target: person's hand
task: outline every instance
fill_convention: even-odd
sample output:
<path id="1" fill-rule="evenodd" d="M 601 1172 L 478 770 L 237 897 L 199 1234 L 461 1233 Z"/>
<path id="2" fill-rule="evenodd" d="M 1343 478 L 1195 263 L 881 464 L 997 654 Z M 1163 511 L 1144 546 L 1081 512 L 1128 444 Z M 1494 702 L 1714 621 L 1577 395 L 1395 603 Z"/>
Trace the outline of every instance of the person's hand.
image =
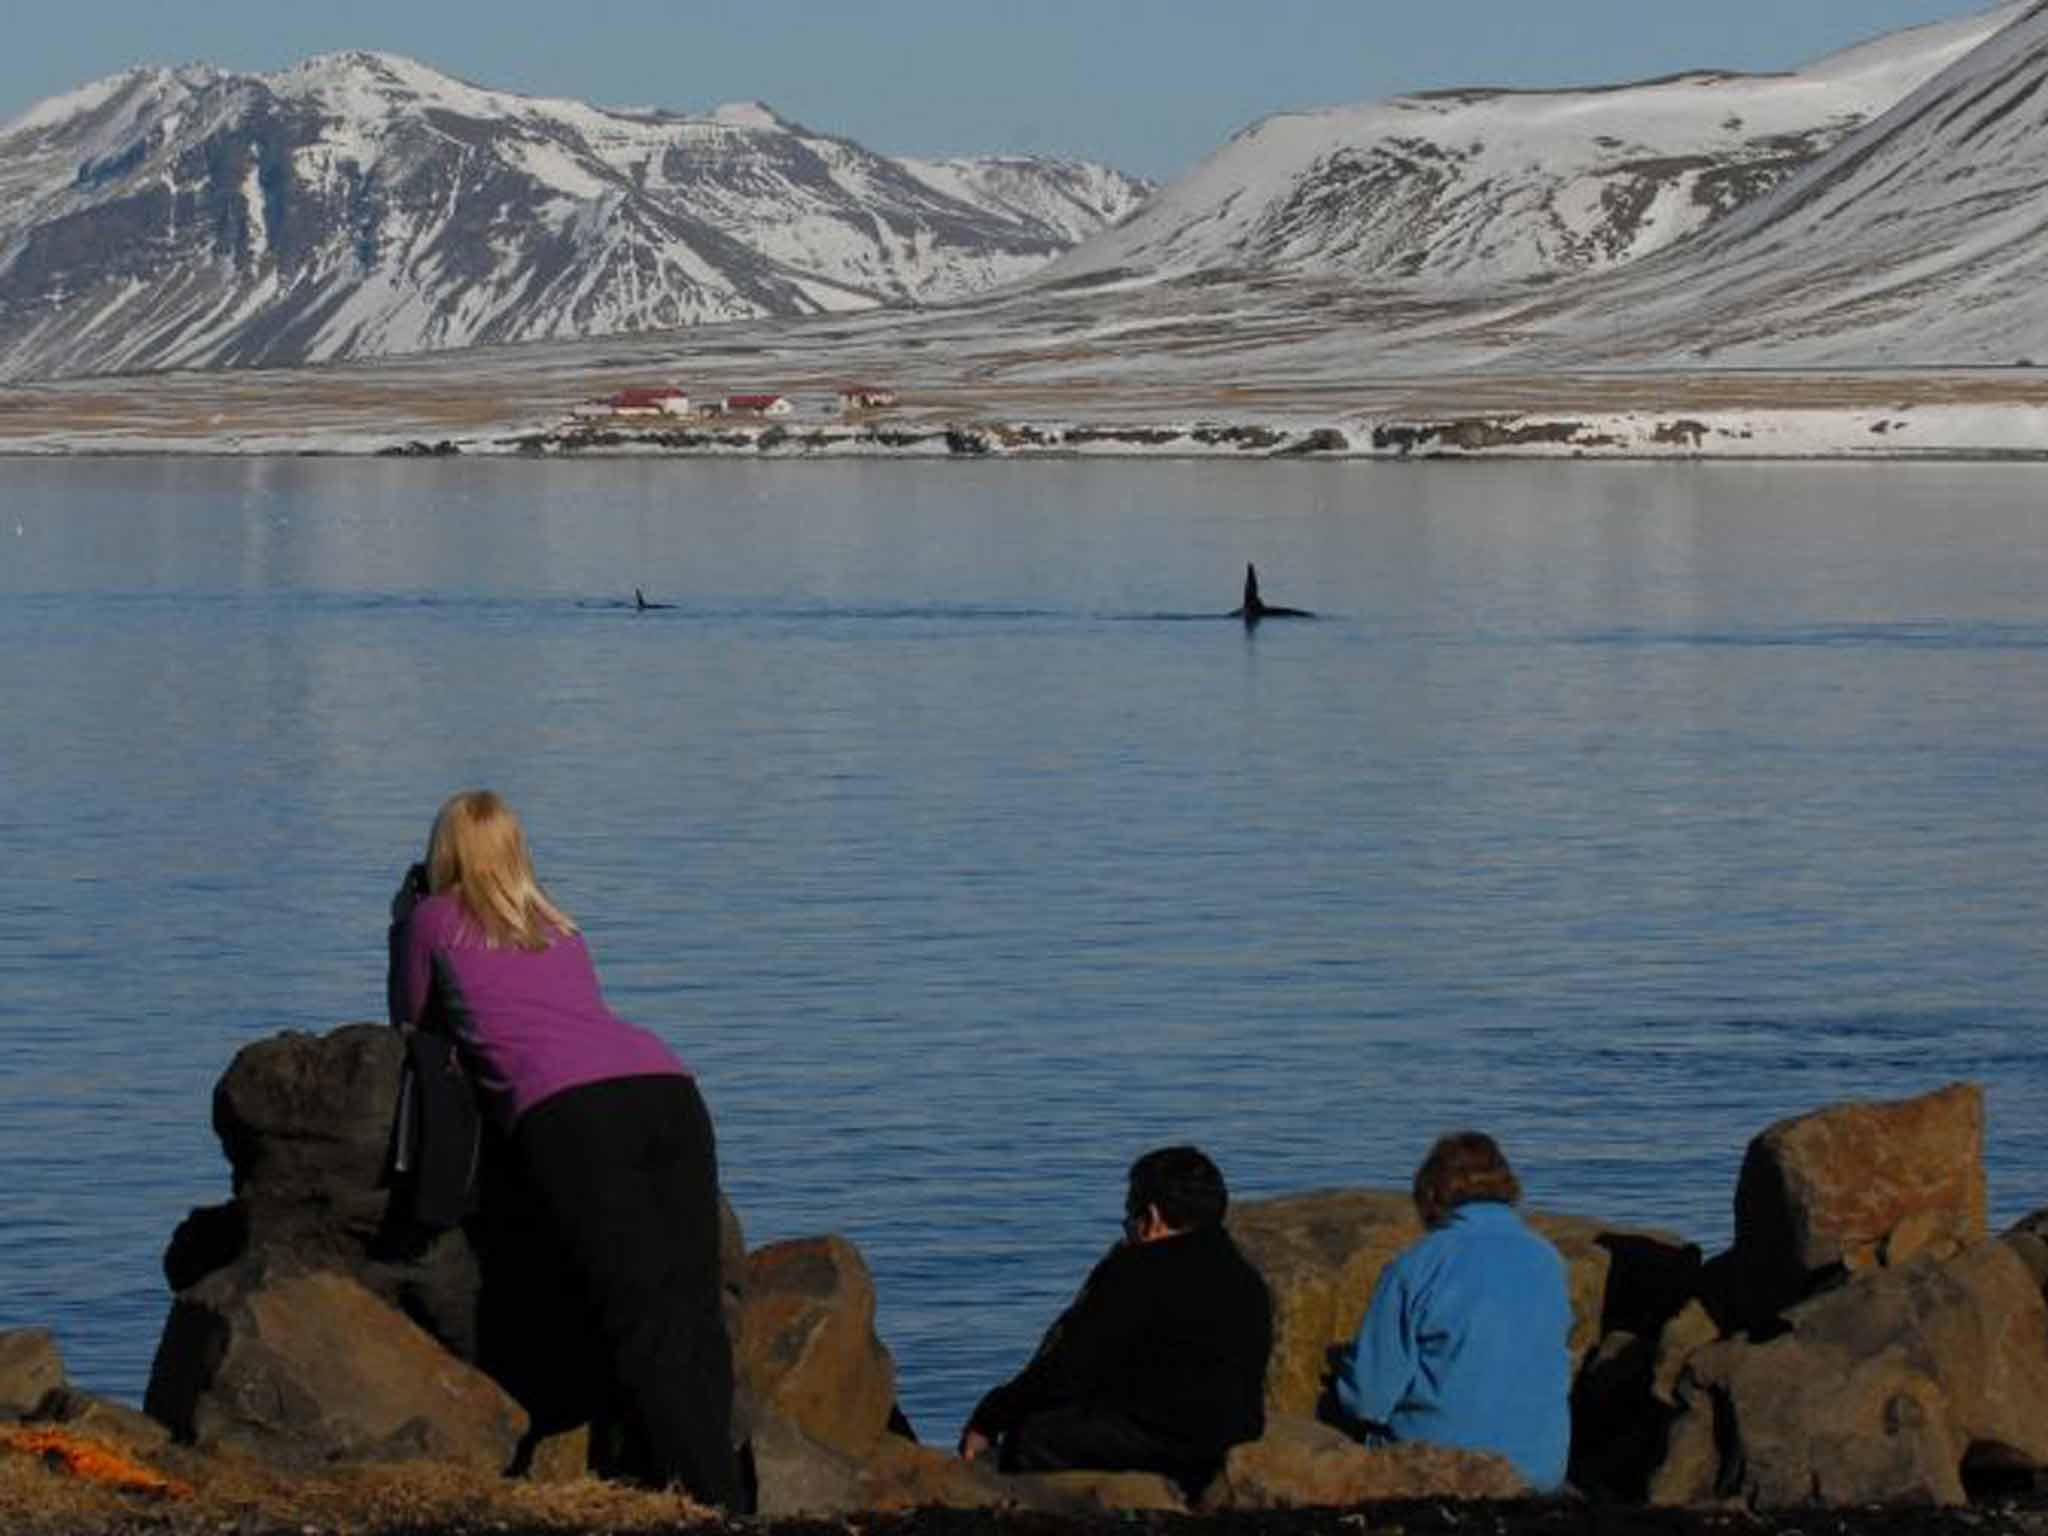
<path id="1" fill-rule="evenodd" d="M 961 1459 L 971 1462 L 977 1460 L 990 1450 L 992 1443 L 989 1437 L 970 1425 L 962 1431 L 958 1448 Z"/>

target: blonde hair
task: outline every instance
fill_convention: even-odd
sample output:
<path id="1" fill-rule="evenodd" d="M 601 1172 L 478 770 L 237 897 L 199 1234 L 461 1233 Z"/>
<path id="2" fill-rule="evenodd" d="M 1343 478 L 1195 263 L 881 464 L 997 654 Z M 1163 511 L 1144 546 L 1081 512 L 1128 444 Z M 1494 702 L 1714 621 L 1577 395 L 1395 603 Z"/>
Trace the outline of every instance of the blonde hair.
<path id="1" fill-rule="evenodd" d="M 1514 1205 L 1521 1197 L 1520 1184 L 1503 1153 L 1493 1138 L 1482 1133 L 1466 1131 L 1440 1137 L 1414 1176 L 1412 1195 L 1424 1227 L 1437 1228 L 1459 1205 L 1485 1201 Z"/>
<path id="2" fill-rule="evenodd" d="M 520 821 L 501 797 L 489 790 L 467 790 L 449 797 L 436 816 L 431 833 L 427 861 L 428 889 L 435 894 L 452 891 L 489 948 L 510 945 L 532 951 L 545 950 L 557 936 L 577 933 L 574 921 L 552 902 L 537 882 Z"/>

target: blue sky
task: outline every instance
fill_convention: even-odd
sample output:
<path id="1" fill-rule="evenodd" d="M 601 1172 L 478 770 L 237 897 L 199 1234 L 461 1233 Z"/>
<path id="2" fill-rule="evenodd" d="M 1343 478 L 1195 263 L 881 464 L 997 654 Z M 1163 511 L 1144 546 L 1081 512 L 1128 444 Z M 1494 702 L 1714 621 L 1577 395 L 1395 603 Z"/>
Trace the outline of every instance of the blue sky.
<path id="1" fill-rule="evenodd" d="M 1612 83 L 1697 67 L 1781 70 L 1888 31 L 1985 9 L 1977 0 L 1270 0 L 506 0 L 353 0 L 331 5 L 292 0 L 96 0 L 87 6 L 0 0 L 0 118 L 12 117 L 36 101 L 135 64 L 205 62 L 236 70 L 271 71 L 316 53 L 360 46 L 404 53 L 480 85 L 598 102 L 703 109 L 729 99 L 759 99 L 803 123 L 896 155 L 1023 151 L 1097 158 L 1137 174 L 1168 179 L 1249 122 L 1276 111 L 1363 101 L 1408 90 L 1457 85 L 1543 86 Z"/>

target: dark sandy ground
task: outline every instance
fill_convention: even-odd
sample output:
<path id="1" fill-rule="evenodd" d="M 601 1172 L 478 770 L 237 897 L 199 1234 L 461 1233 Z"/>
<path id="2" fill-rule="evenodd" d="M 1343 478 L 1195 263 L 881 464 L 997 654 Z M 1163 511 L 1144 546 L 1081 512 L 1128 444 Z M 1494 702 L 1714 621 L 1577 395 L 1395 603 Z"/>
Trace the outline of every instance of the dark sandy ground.
<path id="1" fill-rule="evenodd" d="M 1557 1499 L 1488 1502 L 1439 1499 L 1379 1502 L 1351 1508 L 1193 1514 L 1146 1513 L 1061 1515 L 1034 1512 L 929 1510 L 800 1520 L 722 1519 L 674 1495 L 641 1492 L 588 1479 L 545 1488 L 420 1467 L 395 1467 L 203 1489 L 194 1499 L 168 1500 L 87 1487 L 17 1458 L 0 1469 L 0 1532 L 81 1536 L 519 1536 L 572 1532 L 620 1536 L 688 1530 L 782 1536 L 1182 1536 L 2003 1536 L 2048 1536 L 2048 1487 L 2030 1481 L 1966 1507 L 1822 1507 L 1757 1514 L 1739 1508 L 1679 1510 Z"/>

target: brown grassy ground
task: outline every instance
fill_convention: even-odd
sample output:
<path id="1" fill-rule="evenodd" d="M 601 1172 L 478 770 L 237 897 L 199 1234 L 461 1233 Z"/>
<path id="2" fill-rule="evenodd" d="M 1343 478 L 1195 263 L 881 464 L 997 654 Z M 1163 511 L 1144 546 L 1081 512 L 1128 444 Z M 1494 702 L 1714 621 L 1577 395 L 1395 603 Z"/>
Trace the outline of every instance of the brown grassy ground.
<path id="1" fill-rule="evenodd" d="M 155 1459 L 161 1470 L 193 1487 L 190 1498 L 164 1498 L 116 1491 L 74 1478 L 29 1456 L 0 1453 L 0 1529 L 9 1533 L 120 1536 L 135 1532 L 186 1533 L 322 1532 L 353 1533 L 440 1530 L 602 1531 L 671 1529 L 718 1518 L 680 1495 L 640 1490 L 587 1477 L 564 1483 L 533 1483 L 424 1463 L 340 1469 L 316 1476 L 290 1477 L 253 1466 L 171 1452 Z"/>
<path id="2" fill-rule="evenodd" d="M 1561 1500 L 1482 1501 L 1428 1500 L 1393 1501 L 1340 1510 L 1057 1516 L 1016 1511 L 917 1511 L 812 1521 L 726 1521 L 677 1495 L 640 1491 L 587 1478 L 564 1483 L 531 1483 L 425 1463 L 364 1467 L 297 1477 L 172 1449 L 152 1456 L 159 1469 L 194 1486 L 191 1498 L 157 1499 L 94 1487 L 27 1456 L 0 1453 L 0 1531 L 35 1536 L 400 1536 L 404 1533 L 630 1533 L 743 1527 L 772 1536 L 1130 1536 L 1139 1529 L 1165 1536 L 2048 1536 L 2048 1498 L 2037 1488 L 1966 1509 L 1886 1508 L 1811 1510 L 1760 1516 L 1734 1509 L 1666 1510 Z"/>

